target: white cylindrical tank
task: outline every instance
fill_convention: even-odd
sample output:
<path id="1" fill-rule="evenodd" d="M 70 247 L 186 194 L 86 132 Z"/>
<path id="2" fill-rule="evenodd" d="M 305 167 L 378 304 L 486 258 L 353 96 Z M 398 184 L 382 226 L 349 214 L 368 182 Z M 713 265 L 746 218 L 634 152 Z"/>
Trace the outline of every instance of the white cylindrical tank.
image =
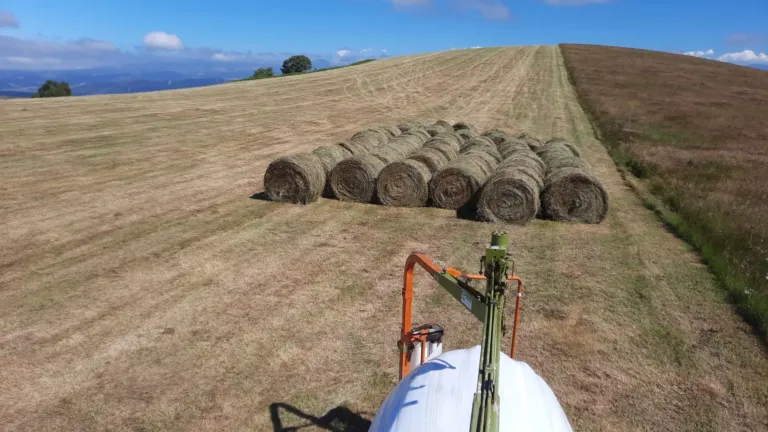
<path id="1" fill-rule="evenodd" d="M 477 387 L 480 345 L 469 349 L 450 351 L 428 361 L 410 372 L 387 397 L 377 413 L 370 430 L 374 432 L 468 432 L 470 427 L 473 398 Z M 572 430 L 563 410 L 551 389 L 526 363 L 513 360 L 502 352 L 501 356 L 498 388 L 500 401 L 500 432 L 566 432 Z"/>

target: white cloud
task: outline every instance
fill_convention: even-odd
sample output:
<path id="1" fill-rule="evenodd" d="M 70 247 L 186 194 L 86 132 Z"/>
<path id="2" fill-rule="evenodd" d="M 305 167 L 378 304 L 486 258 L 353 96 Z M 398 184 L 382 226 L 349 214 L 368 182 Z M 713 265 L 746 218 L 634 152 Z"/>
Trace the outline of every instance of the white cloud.
<path id="1" fill-rule="evenodd" d="M 341 49 L 336 52 L 336 55 L 343 58 L 348 56 L 351 54 L 351 50 Z"/>
<path id="2" fill-rule="evenodd" d="M 478 49 L 483 47 L 481 46 L 474 46 L 470 47 L 470 49 Z"/>
<path id="3" fill-rule="evenodd" d="M 218 61 L 232 61 L 240 59 L 244 57 L 242 54 L 217 52 L 219 53 L 214 53 L 211 57 L 213 60 Z"/>
<path id="4" fill-rule="evenodd" d="M 762 52 L 756 53 L 752 50 L 746 50 L 739 52 L 727 53 L 720 56 L 718 60 L 727 62 L 744 63 L 755 63 L 768 64 L 768 55 Z"/>
<path id="5" fill-rule="evenodd" d="M 546 4 L 555 5 L 581 5 L 593 3 L 607 3 L 613 0 L 544 0 Z"/>
<path id="6" fill-rule="evenodd" d="M 144 45 L 148 48 L 162 50 L 179 50 L 183 48 L 182 40 L 175 34 L 170 34 L 160 31 L 155 31 L 146 34 L 143 39 Z"/>
<path id="7" fill-rule="evenodd" d="M 709 57 L 714 55 L 715 54 L 713 49 L 709 49 L 705 51 L 694 51 L 684 52 L 683 54 L 688 56 L 701 57 Z"/>
<path id="8" fill-rule="evenodd" d="M 9 11 L 0 10 L 0 28 L 19 28 L 19 23 L 14 14 Z"/>
<path id="9" fill-rule="evenodd" d="M 34 61 L 33 59 L 29 57 L 13 56 L 9 56 L 5 58 L 7 59 L 6 60 L 12 63 L 30 64 Z"/>
<path id="10" fill-rule="evenodd" d="M 366 48 L 359 51 L 362 53 L 368 53 L 374 50 L 371 48 Z"/>
<path id="11" fill-rule="evenodd" d="M 387 49 L 382 49 L 381 52 L 383 53 L 387 53 L 388 52 Z"/>

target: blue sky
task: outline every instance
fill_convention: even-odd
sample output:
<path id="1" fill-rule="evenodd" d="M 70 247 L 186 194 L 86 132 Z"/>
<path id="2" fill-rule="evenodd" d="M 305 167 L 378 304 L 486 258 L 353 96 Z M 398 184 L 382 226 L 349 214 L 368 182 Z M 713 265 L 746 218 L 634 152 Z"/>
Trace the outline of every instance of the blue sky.
<path id="1" fill-rule="evenodd" d="M 731 61 L 751 63 L 768 63 L 768 12 L 768 0 L 419 0 L 230 0 L 217 2 L 196 0 L 176 1 L 0 0 L 0 68 L 37 69 L 85 68 L 136 62 L 203 61 L 225 64 L 275 63 L 289 54 L 302 53 L 336 64 L 368 57 L 393 56 L 458 48 L 574 42 L 635 47 L 692 54 Z"/>

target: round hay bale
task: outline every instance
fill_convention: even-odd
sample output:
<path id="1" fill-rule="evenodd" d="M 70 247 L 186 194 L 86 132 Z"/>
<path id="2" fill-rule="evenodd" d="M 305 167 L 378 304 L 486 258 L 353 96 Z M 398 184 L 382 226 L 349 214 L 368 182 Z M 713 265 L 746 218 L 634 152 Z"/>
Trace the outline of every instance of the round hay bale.
<path id="1" fill-rule="evenodd" d="M 531 152 L 530 148 L 524 143 L 516 139 L 508 139 L 496 145 L 496 146 L 500 154 L 505 158 L 517 152 Z"/>
<path id="2" fill-rule="evenodd" d="M 443 153 L 447 158 L 449 160 L 455 159 L 460 153 L 460 146 L 456 145 L 454 141 L 448 141 L 440 139 L 434 139 L 424 144 L 424 148 L 431 148 L 439 151 Z"/>
<path id="3" fill-rule="evenodd" d="M 467 129 L 460 129 L 460 130 L 453 132 L 458 135 L 465 141 L 473 138 L 479 136 L 479 134 L 473 132 Z"/>
<path id="4" fill-rule="evenodd" d="M 419 136 L 415 135 L 404 134 L 386 145 L 377 147 L 371 150 L 370 154 L 380 159 L 384 162 L 388 164 L 397 160 L 405 158 L 422 146 L 422 141 Z"/>
<path id="5" fill-rule="evenodd" d="M 493 143 L 497 145 L 502 142 L 509 138 L 509 134 L 503 130 L 497 129 L 493 129 L 483 133 L 482 136 L 491 139 Z"/>
<path id="6" fill-rule="evenodd" d="M 572 156 L 564 156 L 566 157 L 554 158 L 550 159 L 547 165 L 547 171 L 550 172 L 556 171 L 560 169 L 567 168 L 573 168 L 583 170 L 588 172 L 590 169 L 589 165 L 583 160 L 579 158 Z"/>
<path id="7" fill-rule="evenodd" d="M 318 157 L 324 168 L 325 173 L 329 174 L 340 161 L 352 155 L 350 151 L 342 146 L 333 145 L 331 146 L 325 146 L 319 147 L 312 151 L 311 153 Z"/>
<path id="8" fill-rule="evenodd" d="M 608 211 L 608 196 L 606 190 L 598 179 L 583 169 L 573 168 L 563 168 L 549 174 L 541 194 L 542 215 L 546 218 L 558 221 L 570 221 L 588 223 L 601 223 L 605 218 Z"/>
<path id="9" fill-rule="evenodd" d="M 427 141 L 424 134 L 416 133 L 412 133 L 408 132 L 410 133 L 403 134 L 388 144 L 389 145 L 404 145 L 402 144 L 413 146 L 421 146 Z"/>
<path id="10" fill-rule="evenodd" d="M 398 146 L 382 146 L 370 152 L 370 155 L 375 157 L 379 159 L 386 164 L 396 161 L 403 158 L 407 157 L 410 152 L 406 148 Z"/>
<path id="11" fill-rule="evenodd" d="M 322 164 L 325 172 L 326 179 L 324 188 L 322 195 L 327 198 L 331 198 L 333 194 L 328 181 L 330 174 L 337 164 L 341 161 L 352 156 L 352 153 L 344 147 L 337 145 L 319 147 L 311 152 L 316 155 Z"/>
<path id="12" fill-rule="evenodd" d="M 413 136 L 417 137 L 423 142 L 425 142 L 431 138 L 431 135 L 424 129 L 415 129 L 408 132 L 403 133 L 399 138 L 401 138 L 407 136 Z"/>
<path id="13" fill-rule="evenodd" d="M 402 131 L 397 127 L 393 125 L 384 125 L 386 126 L 381 126 L 381 129 L 383 129 L 387 131 L 389 135 L 393 138 L 397 137 L 402 134 Z"/>
<path id="14" fill-rule="evenodd" d="M 421 136 L 415 135 L 402 135 L 391 142 L 386 146 L 394 146 L 403 148 L 410 152 L 414 151 L 422 146 L 425 142 Z"/>
<path id="15" fill-rule="evenodd" d="M 530 149 L 534 151 L 543 145 L 542 141 L 538 138 L 530 134 L 524 132 L 517 135 L 517 139 L 523 142 L 528 145 Z"/>
<path id="16" fill-rule="evenodd" d="M 408 159 L 420 162 L 427 167 L 432 174 L 434 173 L 444 166 L 447 165 L 450 159 L 445 153 L 437 148 L 431 147 L 425 147 L 420 149 L 415 153 L 408 157 Z"/>
<path id="17" fill-rule="evenodd" d="M 264 184 L 267 195 L 270 200 L 298 204 L 306 204 L 316 201 L 324 190 L 326 177 L 324 168 L 320 159 L 315 154 L 298 154 L 277 159 L 268 166 L 264 176 Z"/>
<path id="18" fill-rule="evenodd" d="M 381 133 L 386 137 L 388 141 L 395 137 L 394 136 L 393 133 L 383 126 L 379 126 L 381 127 L 376 127 L 371 129 Z"/>
<path id="19" fill-rule="evenodd" d="M 461 157 L 440 170 L 433 176 L 429 184 L 430 198 L 435 206 L 441 208 L 457 210 L 465 206 L 470 205 L 476 200 L 478 192 L 488 177 L 488 174 L 482 164 L 474 158 Z"/>
<path id="20" fill-rule="evenodd" d="M 413 121 L 408 121 L 398 124 L 396 127 L 403 133 L 408 132 L 414 130 L 423 128 L 423 127 L 420 123 Z"/>
<path id="21" fill-rule="evenodd" d="M 357 156 L 341 161 L 333 170 L 329 181 L 332 192 L 339 200 L 367 203 L 372 201 L 374 197 L 377 177 L 380 172 L 387 164 L 377 157 L 369 154 L 365 155 Z"/>
<path id="22" fill-rule="evenodd" d="M 460 147 L 464 143 L 464 139 L 459 135 L 453 132 L 444 132 L 436 135 L 426 142 L 428 143 L 432 140 L 441 140 L 452 141 Z"/>
<path id="23" fill-rule="evenodd" d="M 433 137 L 441 133 L 445 132 L 445 131 L 442 127 L 434 125 L 433 125 L 426 128 L 426 132 L 431 136 L 429 137 Z"/>
<path id="24" fill-rule="evenodd" d="M 564 142 L 555 142 L 543 145 L 537 149 L 536 153 L 548 164 L 551 159 L 569 157 L 579 157 L 574 154 L 574 148 L 568 145 Z"/>
<path id="25" fill-rule="evenodd" d="M 371 147 L 367 143 L 362 143 L 359 141 L 351 142 L 353 141 L 341 141 L 334 145 L 344 148 L 347 151 L 352 155 L 357 155 L 367 153 Z"/>
<path id="26" fill-rule="evenodd" d="M 481 151 L 493 156 L 497 162 L 501 162 L 503 158 L 497 149 L 496 146 L 488 141 L 475 138 L 464 143 L 464 144 L 461 148 L 462 155 L 471 151 Z"/>
<path id="27" fill-rule="evenodd" d="M 339 144 L 334 144 L 330 147 L 338 147 L 341 151 L 344 156 L 344 158 L 347 158 L 353 156 L 353 154 L 348 149 L 343 146 L 342 146 Z"/>
<path id="28" fill-rule="evenodd" d="M 370 129 L 369 129 L 355 133 L 350 139 L 350 141 L 354 141 L 358 140 L 362 138 L 372 138 L 377 144 L 375 145 L 381 145 L 386 144 L 389 140 L 388 134 L 382 130 Z"/>
<path id="29" fill-rule="evenodd" d="M 544 186 L 544 177 L 537 172 L 536 170 L 529 167 L 521 166 L 514 169 L 521 175 L 525 175 L 531 178 L 537 186 L 540 191 Z"/>
<path id="30" fill-rule="evenodd" d="M 485 184 L 481 190 L 477 205 L 478 215 L 481 220 L 493 222 L 503 222 L 523 225 L 536 217 L 540 208 L 540 201 L 539 196 L 540 188 L 534 180 L 528 175 L 513 169 L 507 169 L 496 172 Z"/>
<path id="31" fill-rule="evenodd" d="M 506 159 L 501 163 L 499 164 L 499 168 L 512 168 L 525 167 L 535 171 L 537 175 L 543 178 L 546 173 L 546 168 L 543 162 L 536 155 L 531 152 L 527 153 L 518 153 Z"/>
<path id="32" fill-rule="evenodd" d="M 416 207 L 425 206 L 429 197 L 429 181 L 432 176 L 432 172 L 426 165 L 419 161 L 411 159 L 407 159 L 402 161 L 391 163 L 381 171 L 376 182 L 376 193 L 380 202 L 385 205 L 403 207 Z"/>
<path id="33" fill-rule="evenodd" d="M 558 147 L 565 147 L 571 152 L 573 156 L 580 157 L 580 153 L 576 147 L 572 143 L 565 139 L 560 137 L 556 137 L 549 140 L 541 146 L 540 145 L 539 150 L 544 150 L 549 148 Z"/>
<path id="34" fill-rule="evenodd" d="M 377 132 L 371 132 L 369 133 L 356 135 L 349 139 L 349 142 L 357 145 L 368 150 L 383 144 L 382 143 L 382 139 L 385 139 L 381 133 Z"/>
<path id="35" fill-rule="evenodd" d="M 451 132 L 455 131 L 451 123 L 445 120 L 438 120 L 434 122 L 432 126 L 437 126 L 442 128 L 444 133 L 445 132 Z"/>
<path id="36" fill-rule="evenodd" d="M 488 152 L 483 149 L 474 149 L 467 152 L 461 154 L 461 157 L 471 159 L 478 163 L 483 169 L 486 174 L 490 176 L 494 172 L 498 165 L 500 158 Z"/>
<path id="37" fill-rule="evenodd" d="M 463 130 L 467 130 L 471 132 L 472 134 L 477 135 L 479 134 L 477 128 L 473 125 L 469 123 L 465 122 L 457 122 L 453 124 L 453 130 L 456 131 Z"/>

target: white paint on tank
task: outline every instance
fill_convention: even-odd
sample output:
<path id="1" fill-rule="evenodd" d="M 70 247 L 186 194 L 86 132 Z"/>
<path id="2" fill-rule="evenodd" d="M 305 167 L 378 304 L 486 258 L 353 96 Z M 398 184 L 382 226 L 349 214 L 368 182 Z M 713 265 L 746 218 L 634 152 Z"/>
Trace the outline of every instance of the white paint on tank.
<path id="1" fill-rule="evenodd" d="M 395 388 L 388 396 L 379 410 L 372 424 L 370 432 L 469 432 L 473 399 L 477 384 L 480 346 L 468 349 L 449 351 L 412 370 Z M 526 363 L 513 360 L 502 352 L 498 384 L 500 401 L 500 432 L 568 432 L 572 430 L 563 410 L 552 390 Z"/>

